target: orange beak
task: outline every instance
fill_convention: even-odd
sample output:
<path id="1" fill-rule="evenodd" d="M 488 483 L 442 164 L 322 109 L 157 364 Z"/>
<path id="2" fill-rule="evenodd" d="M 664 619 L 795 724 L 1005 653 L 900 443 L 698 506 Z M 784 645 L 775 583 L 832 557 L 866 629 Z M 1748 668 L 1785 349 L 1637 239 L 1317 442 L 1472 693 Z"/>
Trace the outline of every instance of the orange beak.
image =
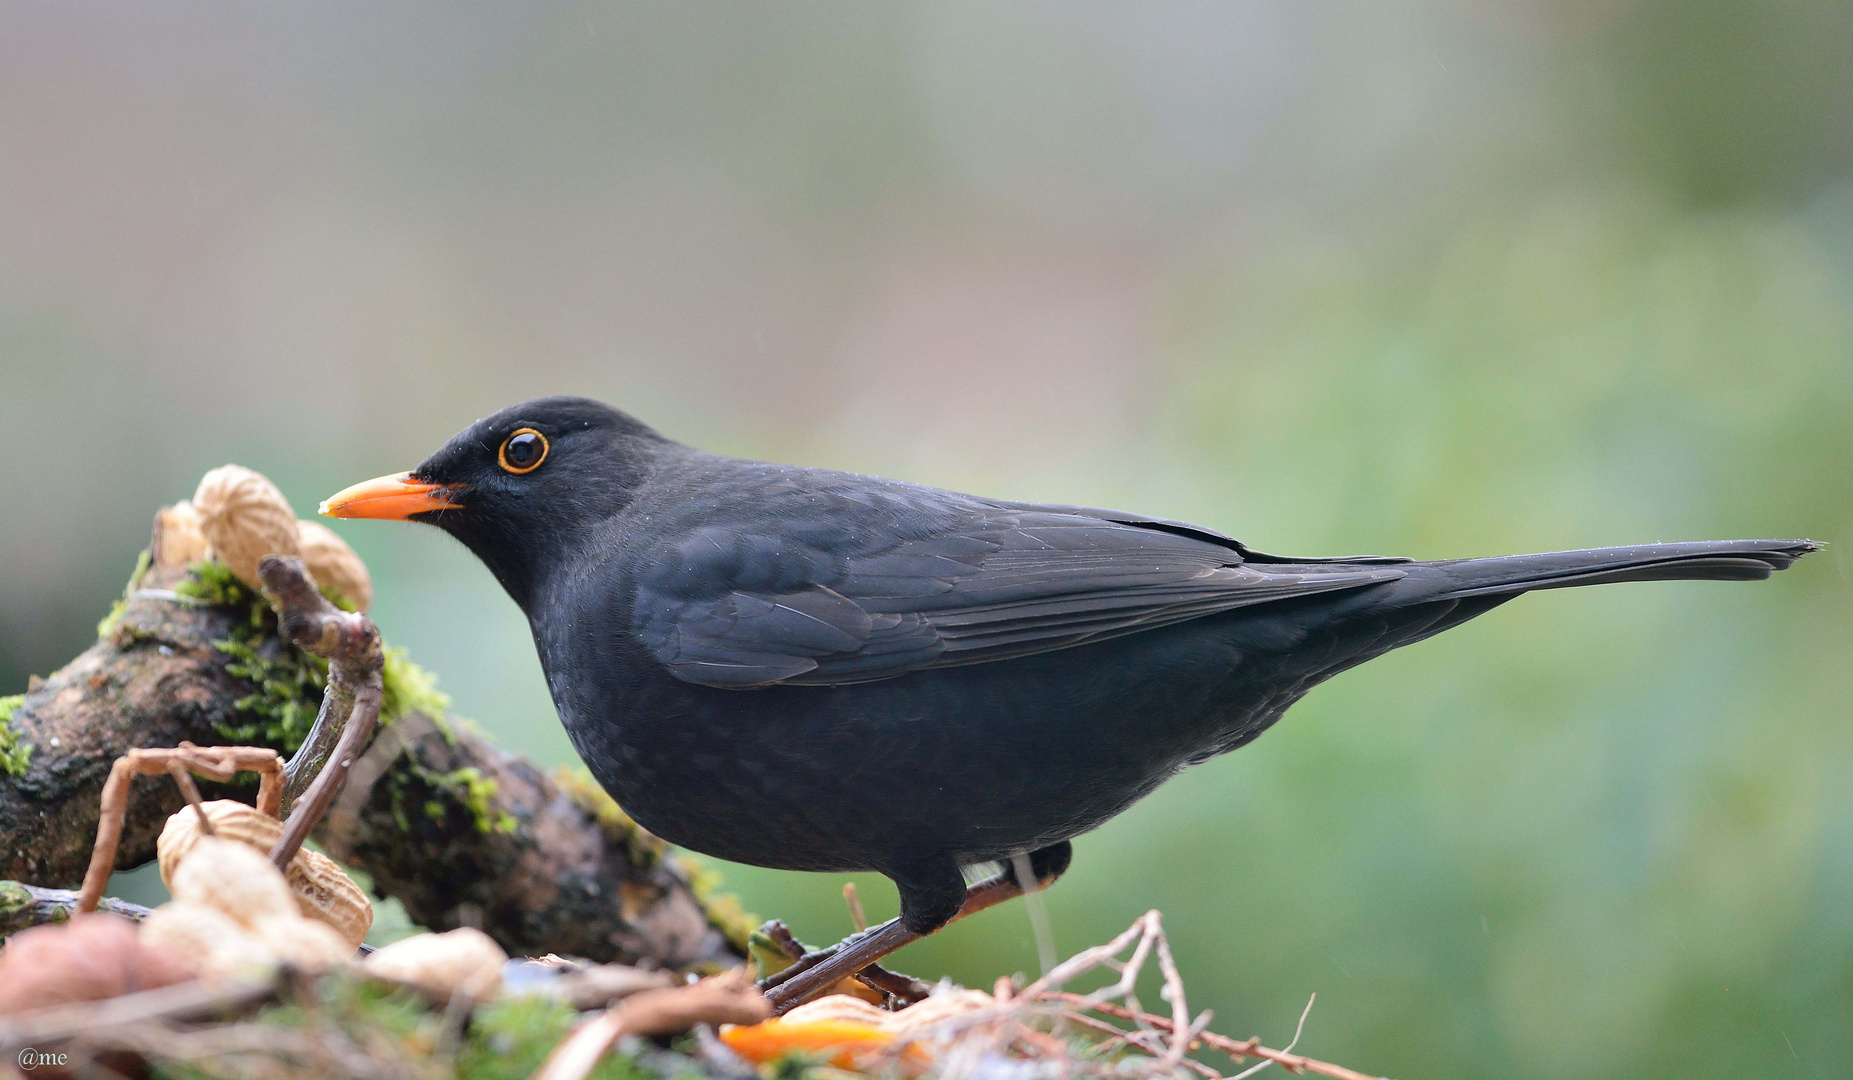
<path id="1" fill-rule="evenodd" d="M 453 499 L 460 493 L 457 487 L 412 480 L 409 471 L 370 480 L 345 488 L 320 504 L 319 511 L 322 515 L 338 518 L 404 520 L 421 513 L 460 507 Z"/>

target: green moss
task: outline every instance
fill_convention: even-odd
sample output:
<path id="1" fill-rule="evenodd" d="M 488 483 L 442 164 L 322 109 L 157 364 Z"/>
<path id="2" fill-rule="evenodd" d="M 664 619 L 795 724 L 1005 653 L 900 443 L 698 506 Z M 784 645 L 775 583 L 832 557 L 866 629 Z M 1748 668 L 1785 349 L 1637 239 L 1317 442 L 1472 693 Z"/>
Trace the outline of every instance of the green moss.
<path id="1" fill-rule="evenodd" d="M 430 719 L 454 742 L 454 737 L 446 723 L 446 717 L 452 705 L 450 697 L 437 689 L 437 676 L 411 661 L 403 648 L 390 647 L 385 650 L 382 674 L 383 690 L 381 716 L 383 723 L 389 723 L 411 712 L 421 713 Z"/>
<path id="2" fill-rule="evenodd" d="M 139 554 L 136 564 L 121 596 L 115 601 L 110 610 L 97 625 L 97 637 L 102 638 L 109 637 L 116 628 L 126 610 L 129 599 L 140 586 L 144 576 L 152 564 L 150 553 L 146 549 Z"/>
<path id="3" fill-rule="evenodd" d="M 407 756 L 398 761 L 385 779 L 390 807 L 396 823 L 403 831 L 412 828 L 407 809 L 415 807 L 433 822 L 442 825 L 448 820 L 453 808 L 459 808 L 467 814 L 471 828 L 480 833 L 513 833 L 520 827 L 519 819 L 495 803 L 499 785 L 475 767 L 466 767 L 450 772 L 441 772 L 425 767 L 415 757 Z"/>
<path id="4" fill-rule="evenodd" d="M 831 1055 L 824 1053 L 810 1053 L 795 1050 L 786 1052 L 770 1063 L 765 1072 L 772 1080 L 815 1080 L 820 1075 L 842 1075 L 839 1070 L 828 1068 Z"/>
<path id="5" fill-rule="evenodd" d="M 188 576 L 175 586 L 175 592 L 206 604 L 230 607 L 257 607 L 268 613 L 268 606 L 257 593 L 246 586 L 222 563 L 213 558 L 189 565 Z M 254 625 L 262 625 L 259 612 L 253 612 Z"/>
<path id="6" fill-rule="evenodd" d="M 239 632 L 230 638 L 213 642 L 215 648 L 233 659 L 225 670 L 256 685 L 256 691 L 235 701 L 233 707 L 252 719 L 245 723 L 220 725 L 219 732 L 230 739 L 272 746 L 291 754 L 299 747 L 313 725 L 327 679 L 327 661 L 260 634 Z"/>
<path id="7" fill-rule="evenodd" d="M 11 722 L 14 711 L 23 703 L 24 695 L 0 696 L 0 772 L 9 775 L 19 775 L 25 772 L 33 748 L 32 744 L 20 741 L 12 728 Z"/>
<path id="8" fill-rule="evenodd" d="M 251 719 L 247 723 L 220 726 L 219 732 L 232 740 L 253 741 L 292 753 L 306 735 L 318 710 L 327 676 L 327 661 L 275 639 L 276 618 L 268 603 L 215 559 L 191 565 L 188 576 L 174 590 L 201 603 L 244 610 L 248 616 L 229 638 L 213 643 L 235 661 L 227 670 L 255 684 L 259 690 L 234 704 Z M 384 649 L 381 721 L 388 724 L 412 712 L 423 713 L 449 738 L 455 739 L 447 718 L 452 699 L 438 689 L 436 676 L 411 661 L 403 648 Z M 342 605 L 343 598 L 330 594 L 331 601 Z"/>
<path id="9" fill-rule="evenodd" d="M 219 734 L 232 741 L 273 747 L 284 753 L 293 753 L 312 728 L 327 680 L 327 661 L 276 638 L 276 615 L 260 594 L 237 579 L 223 563 L 211 559 L 190 565 L 188 576 L 175 586 L 175 592 L 201 603 L 240 610 L 246 616 L 235 624 L 230 637 L 214 641 L 214 647 L 232 659 L 226 671 L 253 684 L 256 690 L 233 703 L 243 721 L 215 725 Z"/>
<path id="10" fill-rule="evenodd" d="M 21 883 L 14 881 L 0 881 L 0 926 L 8 925 L 14 916 L 33 907 L 35 903 L 34 895 Z"/>
<path id="11" fill-rule="evenodd" d="M 440 780 L 444 785 L 462 788 L 464 802 L 473 815 L 478 831 L 485 833 L 491 832 L 512 833 L 518 828 L 519 823 L 513 815 L 504 810 L 499 811 L 491 804 L 499 787 L 494 780 L 484 777 L 478 768 L 466 767 L 441 776 Z"/>

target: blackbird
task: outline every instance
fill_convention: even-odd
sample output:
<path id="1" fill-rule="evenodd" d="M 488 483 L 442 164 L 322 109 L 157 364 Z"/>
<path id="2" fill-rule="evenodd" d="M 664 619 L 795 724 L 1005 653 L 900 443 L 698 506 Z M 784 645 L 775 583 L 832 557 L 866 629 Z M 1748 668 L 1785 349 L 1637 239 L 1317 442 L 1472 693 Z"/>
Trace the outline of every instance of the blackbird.
<path id="1" fill-rule="evenodd" d="M 1653 579 L 1759 580 L 1819 546 L 1807 539 L 1694 542 L 1426 562 L 1392 557 L 1294 558 L 1265 554 L 1208 528 L 1124 512 L 983 498 L 879 477 L 729 458 L 675 442 L 620 411 L 585 398 L 549 397 L 515 405 L 469 427 L 414 470 L 348 487 L 321 506 L 332 517 L 409 519 L 438 525 L 476 553 L 527 616 L 553 700 L 572 742 L 599 782 L 637 822 L 663 839 L 723 859 L 797 871 L 881 871 L 899 887 L 901 917 L 809 958 L 770 993 L 786 1008 L 965 912 L 1014 894 L 1022 875 L 1006 875 L 967 891 L 962 868 L 1029 855 L 1030 873 L 1044 885 L 1067 867 L 1070 839 L 1106 821 L 1184 768 L 1251 742 L 1316 683 L 1373 657 L 1446 630 L 1530 590 Z"/>

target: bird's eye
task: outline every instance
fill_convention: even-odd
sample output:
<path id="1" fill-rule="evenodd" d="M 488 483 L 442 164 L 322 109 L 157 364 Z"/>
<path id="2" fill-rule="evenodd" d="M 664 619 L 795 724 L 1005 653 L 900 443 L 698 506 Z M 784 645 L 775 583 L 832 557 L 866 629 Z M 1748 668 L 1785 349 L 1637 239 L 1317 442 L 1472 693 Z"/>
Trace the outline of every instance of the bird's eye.
<path id="1" fill-rule="evenodd" d="M 531 472 L 543 463 L 549 451 L 549 445 L 545 436 L 531 428 L 522 428 L 511 434 L 503 443 L 498 454 L 500 466 L 509 473 L 519 475 Z"/>

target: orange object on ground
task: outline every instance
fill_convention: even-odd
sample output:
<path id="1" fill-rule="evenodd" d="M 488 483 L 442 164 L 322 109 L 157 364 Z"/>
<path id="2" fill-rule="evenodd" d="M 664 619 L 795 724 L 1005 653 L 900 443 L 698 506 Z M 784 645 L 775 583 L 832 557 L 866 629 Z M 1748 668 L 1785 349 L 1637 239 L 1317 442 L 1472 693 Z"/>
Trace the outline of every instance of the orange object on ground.
<path id="1" fill-rule="evenodd" d="M 874 1025 L 852 1020 L 793 1021 L 775 1018 L 754 1025 L 723 1028 L 720 1039 L 736 1053 L 757 1064 L 767 1063 L 793 1051 L 815 1054 L 831 1053 L 830 1063 L 840 1069 L 855 1069 L 858 1060 L 893 1043 L 893 1035 Z M 909 1056 L 918 1053 L 914 1048 L 908 1047 Z"/>

